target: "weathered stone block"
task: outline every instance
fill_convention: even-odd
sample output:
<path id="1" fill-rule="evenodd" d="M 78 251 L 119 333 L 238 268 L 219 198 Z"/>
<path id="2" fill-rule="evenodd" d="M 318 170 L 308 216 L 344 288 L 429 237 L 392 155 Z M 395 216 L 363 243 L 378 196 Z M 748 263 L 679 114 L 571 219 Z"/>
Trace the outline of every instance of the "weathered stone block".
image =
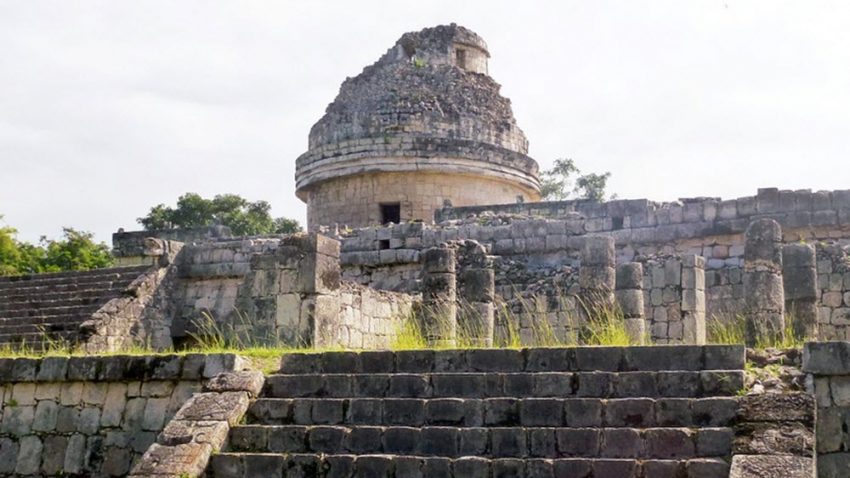
<path id="1" fill-rule="evenodd" d="M 772 455 L 734 455 L 728 478 L 810 478 L 813 474 L 814 462 L 811 458 L 794 456 Z"/>
<path id="2" fill-rule="evenodd" d="M 175 419 L 180 420 L 211 421 L 225 421 L 233 425 L 243 416 L 247 409 L 249 399 L 247 392 L 235 392 L 213 393 L 198 393 L 176 413 Z"/>
<path id="3" fill-rule="evenodd" d="M 241 391 L 248 392 L 251 397 L 258 397 L 263 387 L 265 380 L 264 375 L 258 371 L 242 371 L 238 372 L 220 373 L 208 381 L 204 386 L 205 391 L 216 392 L 236 392 Z"/>

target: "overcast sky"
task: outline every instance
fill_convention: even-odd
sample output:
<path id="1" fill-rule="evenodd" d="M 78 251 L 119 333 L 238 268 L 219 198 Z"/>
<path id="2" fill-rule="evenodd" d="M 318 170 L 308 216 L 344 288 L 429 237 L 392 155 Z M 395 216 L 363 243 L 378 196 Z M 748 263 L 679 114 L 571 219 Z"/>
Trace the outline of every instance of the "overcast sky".
<path id="1" fill-rule="evenodd" d="M 306 149 L 308 131 L 337 93 L 340 83 L 380 57 L 404 32 L 453 21 L 473 29 L 489 43 L 491 74 L 512 101 L 517 121 L 530 140 L 530 154 L 546 169 L 556 157 L 572 157 L 585 172 L 611 171 L 611 190 L 623 198 L 674 200 L 680 197 L 753 195 L 758 187 L 850 189 L 850 2 L 800 1 L 505 1 L 190 1 L 0 1 L 0 212 L 25 240 L 60 236 L 62 225 L 90 231 L 105 242 L 117 228 L 139 229 L 136 219 L 157 203 L 172 203 L 187 190 L 207 196 L 228 192 L 272 202 L 274 214 L 305 220 L 305 207 L 294 195 L 294 162 Z"/>

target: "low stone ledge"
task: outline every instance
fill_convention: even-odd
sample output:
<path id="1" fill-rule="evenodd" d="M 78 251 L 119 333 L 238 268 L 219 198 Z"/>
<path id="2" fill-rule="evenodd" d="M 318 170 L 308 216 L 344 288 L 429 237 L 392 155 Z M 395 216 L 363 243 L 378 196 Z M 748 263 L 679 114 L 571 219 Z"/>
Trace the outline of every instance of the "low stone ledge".
<path id="1" fill-rule="evenodd" d="M 199 380 L 213 377 L 224 372 L 239 371 L 245 369 L 246 361 L 236 354 L 189 354 L 187 355 L 162 355 L 140 356 L 123 355 L 107 356 L 84 356 L 32 358 L 0 358 L 0 383 L 23 382 L 99 381 L 104 382 L 140 380 Z"/>

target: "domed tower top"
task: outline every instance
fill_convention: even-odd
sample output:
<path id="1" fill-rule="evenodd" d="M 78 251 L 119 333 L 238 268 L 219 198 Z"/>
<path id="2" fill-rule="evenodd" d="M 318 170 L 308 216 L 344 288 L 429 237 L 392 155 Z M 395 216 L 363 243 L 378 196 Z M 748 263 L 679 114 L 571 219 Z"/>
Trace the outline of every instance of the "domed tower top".
<path id="1" fill-rule="evenodd" d="M 539 200 L 538 168 L 536 162 L 527 156 L 528 141 L 514 120 L 509 100 L 499 94 L 500 86 L 487 74 L 489 53 L 484 39 L 466 28 L 452 24 L 404 34 L 380 59 L 357 76 L 345 80 L 336 99 L 327 107 L 325 115 L 312 127 L 309 137 L 309 150 L 298 158 L 296 166 L 297 195 L 308 203 L 308 222 L 311 227 L 336 223 L 357 226 L 414 219 L 432 220 L 434 210 L 448 201 L 457 206 L 513 202 L 520 196 L 528 200 Z"/>

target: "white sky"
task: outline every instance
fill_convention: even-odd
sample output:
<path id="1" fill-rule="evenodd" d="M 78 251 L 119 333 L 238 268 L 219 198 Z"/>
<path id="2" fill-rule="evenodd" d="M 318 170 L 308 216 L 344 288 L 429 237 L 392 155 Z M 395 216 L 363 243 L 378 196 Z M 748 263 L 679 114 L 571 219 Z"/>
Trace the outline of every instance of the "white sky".
<path id="1" fill-rule="evenodd" d="M 487 41 L 491 51 L 490 72 L 514 106 L 515 116 L 531 141 L 530 153 L 545 169 L 557 157 L 571 157 L 587 172 L 612 171 L 611 191 L 623 198 L 675 199 L 679 197 L 753 195 L 757 187 L 850 189 L 850 3 L 837 1 L 536 1 L 217 1 L 0 1 L 0 212 L 25 240 L 59 236 L 63 225 L 91 231 L 106 242 L 117 228 L 139 229 L 136 219 L 157 203 L 172 203 L 187 190 L 207 196 L 229 192 L 272 202 L 274 214 L 305 220 L 305 207 L 294 195 L 294 161 L 306 148 L 308 130 L 335 96 L 342 81 L 378 59 L 404 32 L 453 21 L 473 29 Z"/>

